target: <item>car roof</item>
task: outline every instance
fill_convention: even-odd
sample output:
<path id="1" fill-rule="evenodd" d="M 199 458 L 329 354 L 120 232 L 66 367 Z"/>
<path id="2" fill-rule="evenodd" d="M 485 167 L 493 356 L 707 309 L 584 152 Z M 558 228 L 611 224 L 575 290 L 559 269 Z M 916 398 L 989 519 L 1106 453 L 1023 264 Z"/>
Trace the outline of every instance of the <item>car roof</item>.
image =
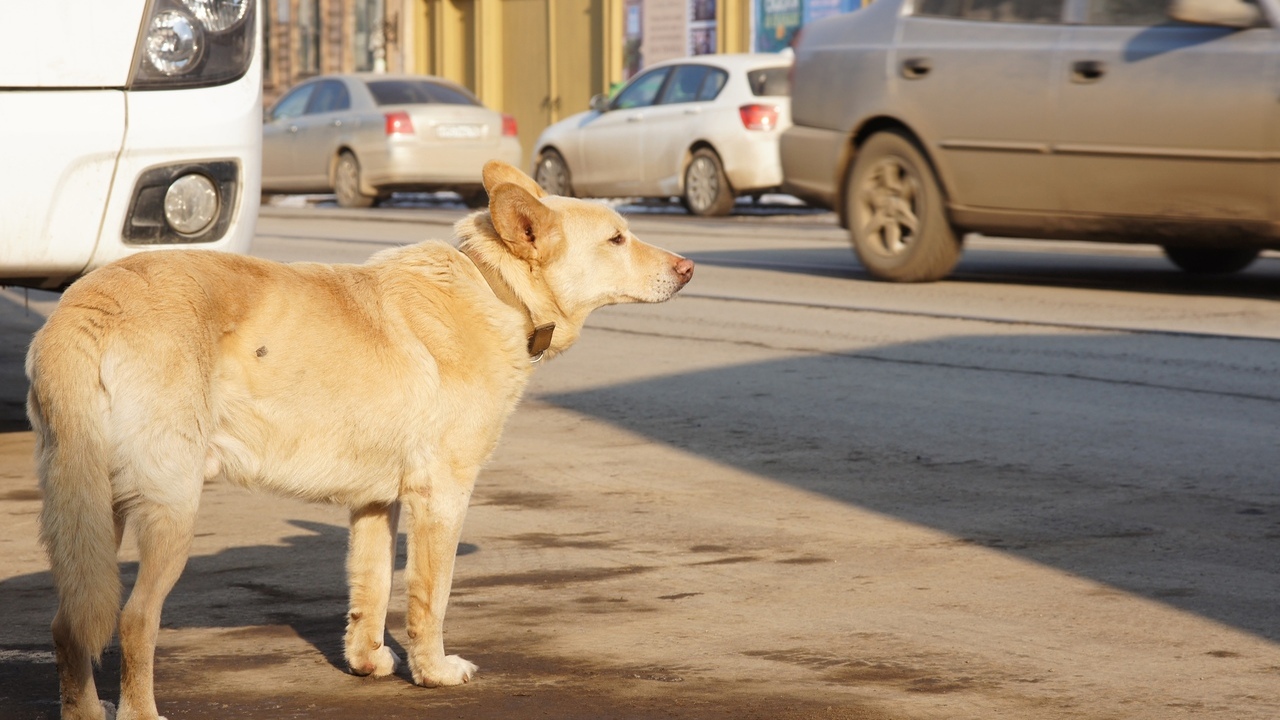
<path id="1" fill-rule="evenodd" d="M 400 73 L 354 72 L 356 73 L 338 73 L 321 76 L 325 78 L 356 80 L 368 82 L 373 81 L 428 81 L 453 86 L 460 86 L 456 82 L 445 77 L 422 74 Z"/>
<path id="2" fill-rule="evenodd" d="M 710 54 L 696 55 L 666 60 L 654 63 L 644 68 L 644 70 L 676 64 L 703 64 L 719 67 L 731 72 L 752 70 L 762 67 L 776 67 L 789 66 L 792 61 L 792 54 L 787 52 L 779 53 L 744 53 Z"/>
<path id="3" fill-rule="evenodd" d="M 325 80 L 357 81 L 364 83 L 376 81 L 426 81 L 455 88 L 459 88 L 469 93 L 472 92 L 455 81 L 444 77 L 431 75 L 398 73 L 394 74 L 370 72 L 357 72 L 353 73 L 332 73 L 315 76 L 298 81 L 293 87 Z"/>

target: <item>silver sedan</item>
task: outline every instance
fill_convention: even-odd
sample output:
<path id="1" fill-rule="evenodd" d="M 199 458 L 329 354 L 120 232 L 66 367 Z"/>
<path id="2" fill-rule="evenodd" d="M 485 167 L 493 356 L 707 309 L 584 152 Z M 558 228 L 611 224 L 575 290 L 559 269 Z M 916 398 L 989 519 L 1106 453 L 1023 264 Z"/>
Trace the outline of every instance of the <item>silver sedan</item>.
<path id="1" fill-rule="evenodd" d="M 481 167 L 492 158 L 519 165 L 522 155 L 515 119 L 485 107 L 466 89 L 439 77 L 413 75 L 351 74 L 322 76 L 308 80 L 287 92 L 267 113 L 264 124 L 262 186 L 264 193 L 334 192 L 341 207 L 367 207 L 396 191 L 456 191 L 472 206 L 486 202 L 481 183 Z"/>

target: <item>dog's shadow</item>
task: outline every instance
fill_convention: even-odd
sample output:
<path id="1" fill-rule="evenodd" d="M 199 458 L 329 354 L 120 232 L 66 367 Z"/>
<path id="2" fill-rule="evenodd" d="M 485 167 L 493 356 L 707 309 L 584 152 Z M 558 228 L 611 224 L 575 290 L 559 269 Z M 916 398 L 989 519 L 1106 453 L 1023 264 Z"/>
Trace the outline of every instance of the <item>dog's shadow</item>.
<path id="1" fill-rule="evenodd" d="M 342 647 L 347 607 L 347 588 L 344 565 L 348 535 L 347 527 L 293 519 L 290 524 L 306 532 L 282 538 L 281 544 L 231 547 L 211 555 L 193 555 L 163 608 L 162 627 L 167 629 L 211 627 L 271 632 L 286 626 L 321 653 L 326 661 L 341 671 L 348 671 Z M 9 615 L 8 626 L 21 625 L 16 634 L 28 642 L 0 641 L 0 716 L 9 717 L 4 708 L 15 700 L 24 705 L 37 699 L 15 691 L 22 685 L 34 692 L 44 692 L 43 698 L 57 698 L 56 676 L 47 662 L 52 662 L 52 643 L 47 629 L 57 605 L 51 573 L 44 571 L 0 580 L 0 603 Z M 118 654 L 113 643 L 103 658 L 103 671 L 97 674 L 101 696 L 109 698 L 118 694 Z M 137 562 L 120 563 L 126 595 L 136 577 Z M 402 570 L 405 559 L 405 536 L 399 535 L 395 567 Z M 474 554 L 479 548 L 465 542 L 458 547 L 458 555 Z M 402 659 L 406 656 L 402 647 L 389 637 L 388 644 Z M 409 680 L 407 665 L 402 663 L 397 673 Z M 31 638 L 43 638 L 43 642 L 30 642 Z"/>

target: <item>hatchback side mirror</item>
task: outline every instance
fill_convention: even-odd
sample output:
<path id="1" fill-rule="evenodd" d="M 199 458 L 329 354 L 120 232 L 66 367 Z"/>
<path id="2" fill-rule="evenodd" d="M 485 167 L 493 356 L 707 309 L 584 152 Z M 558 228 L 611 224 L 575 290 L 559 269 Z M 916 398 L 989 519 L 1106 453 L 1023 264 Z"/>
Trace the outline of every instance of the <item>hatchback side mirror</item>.
<path id="1" fill-rule="evenodd" d="M 1258 5 L 1245 2 L 1241 0 L 1172 0 L 1167 14 L 1175 20 L 1197 24 L 1243 29 L 1257 26 L 1263 16 Z"/>
<path id="2" fill-rule="evenodd" d="M 595 94 L 590 101 L 590 109 L 595 112 L 602 113 L 608 112 L 609 108 L 609 99 L 607 95 L 603 94 Z"/>

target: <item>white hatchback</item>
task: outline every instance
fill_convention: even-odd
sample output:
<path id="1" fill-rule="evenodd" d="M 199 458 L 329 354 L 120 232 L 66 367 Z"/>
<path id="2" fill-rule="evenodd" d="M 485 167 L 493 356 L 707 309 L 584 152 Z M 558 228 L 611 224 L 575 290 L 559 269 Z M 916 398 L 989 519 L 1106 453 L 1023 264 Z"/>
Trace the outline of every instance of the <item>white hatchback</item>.
<path id="1" fill-rule="evenodd" d="M 533 174 L 540 185 L 550 193 L 581 197 L 680 197 L 691 213 L 704 216 L 728 215 L 737 196 L 762 194 L 776 189 L 783 181 L 777 147 L 781 132 L 791 125 L 788 77 L 790 54 L 722 54 L 691 57 L 657 63 L 638 75 L 610 99 L 600 94 L 592 99 L 592 110 L 574 115 L 545 129 L 535 144 Z"/>
<path id="2" fill-rule="evenodd" d="M 0 111 L 3 141 L 0 145 L 0 283 L 58 289 L 98 266 L 139 250 L 182 247 L 245 252 L 252 238 L 259 204 L 262 81 L 257 0 L 99 0 L 83 3 L 14 1 L 0 5 Z"/>

